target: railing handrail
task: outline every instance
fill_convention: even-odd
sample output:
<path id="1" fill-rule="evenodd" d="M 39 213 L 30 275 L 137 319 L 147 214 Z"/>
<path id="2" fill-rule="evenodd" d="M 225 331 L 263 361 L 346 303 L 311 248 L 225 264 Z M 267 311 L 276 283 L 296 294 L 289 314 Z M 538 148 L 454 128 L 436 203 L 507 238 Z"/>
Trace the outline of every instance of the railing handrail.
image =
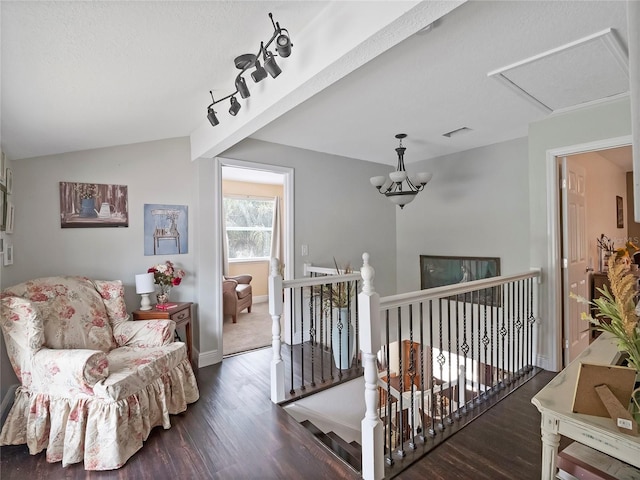
<path id="1" fill-rule="evenodd" d="M 297 279 L 285 280 L 281 283 L 283 288 L 293 288 L 313 286 L 331 284 L 352 281 L 358 281 L 362 280 L 361 274 L 359 272 L 355 273 L 340 275 L 331 275 L 323 277 L 305 277 Z"/>
<path id="2" fill-rule="evenodd" d="M 341 269 L 339 268 L 337 273 L 335 267 L 325 267 L 315 266 L 310 263 L 305 263 L 303 267 L 303 274 L 305 277 L 310 276 L 311 273 L 317 273 L 325 275 L 345 274 L 345 269 Z"/>
<path id="3" fill-rule="evenodd" d="M 398 294 L 380 298 L 380 308 L 381 310 L 410 305 L 414 303 L 440 299 L 502 285 L 507 283 L 532 278 L 540 277 L 540 269 L 532 269 L 531 271 L 518 274 L 506 275 L 493 277 L 461 283 L 411 292 Z"/>

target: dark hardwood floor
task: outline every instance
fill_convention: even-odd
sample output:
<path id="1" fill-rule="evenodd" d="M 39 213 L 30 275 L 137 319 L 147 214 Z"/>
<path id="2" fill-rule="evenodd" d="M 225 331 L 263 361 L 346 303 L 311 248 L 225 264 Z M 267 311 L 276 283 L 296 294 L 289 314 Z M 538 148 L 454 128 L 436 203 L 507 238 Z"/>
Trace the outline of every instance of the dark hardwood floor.
<path id="1" fill-rule="evenodd" d="M 43 453 L 31 457 L 25 445 L 0 447 L 0 476 L 1 480 L 62 478 L 69 479 L 297 479 L 358 479 L 358 475 L 317 442 L 309 432 L 269 399 L 269 376 L 270 348 L 227 358 L 220 364 L 199 369 L 197 374 L 201 398 L 183 414 L 171 417 L 172 429 L 154 428 L 143 448 L 118 471 L 86 472 L 80 463 L 63 469 L 60 463 L 48 464 Z M 539 479 L 541 451 L 538 412 L 530 403 L 530 398 L 554 376 L 550 373 L 542 372 L 424 458 L 397 477 L 403 479 Z"/>

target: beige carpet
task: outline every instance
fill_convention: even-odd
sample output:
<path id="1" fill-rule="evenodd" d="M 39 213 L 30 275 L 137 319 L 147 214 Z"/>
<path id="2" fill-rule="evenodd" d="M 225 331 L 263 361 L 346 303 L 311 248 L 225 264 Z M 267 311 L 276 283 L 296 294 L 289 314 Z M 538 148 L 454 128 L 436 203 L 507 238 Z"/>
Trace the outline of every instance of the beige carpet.
<path id="1" fill-rule="evenodd" d="M 223 324 L 223 356 L 230 355 L 267 346 L 271 346 L 272 342 L 272 320 L 268 313 L 268 302 L 258 303 L 253 305 L 251 314 L 244 311 L 238 315 L 237 321 L 234 325 L 230 316 L 225 316 Z"/>

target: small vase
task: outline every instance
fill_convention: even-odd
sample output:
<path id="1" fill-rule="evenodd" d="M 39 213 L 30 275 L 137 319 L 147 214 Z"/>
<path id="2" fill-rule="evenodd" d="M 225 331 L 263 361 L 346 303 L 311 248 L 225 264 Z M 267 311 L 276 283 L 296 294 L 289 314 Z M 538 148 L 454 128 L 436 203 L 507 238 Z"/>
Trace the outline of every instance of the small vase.
<path id="1" fill-rule="evenodd" d="M 334 311 L 338 314 L 334 315 L 335 321 L 332 328 L 332 345 L 334 361 L 337 368 L 341 370 L 349 369 L 353 360 L 354 353 L 354 345 L 355 339 L 349 316 L 349 309 L 345 308 L 336 308 Z"/>
<path id="2" fill-rule="evenodd" d="M 160 291 L 161 292 L 156 295 L 158 305 L 162 305 L 168 303 L 171 289 L 171 285 L 160 285 Z"/>

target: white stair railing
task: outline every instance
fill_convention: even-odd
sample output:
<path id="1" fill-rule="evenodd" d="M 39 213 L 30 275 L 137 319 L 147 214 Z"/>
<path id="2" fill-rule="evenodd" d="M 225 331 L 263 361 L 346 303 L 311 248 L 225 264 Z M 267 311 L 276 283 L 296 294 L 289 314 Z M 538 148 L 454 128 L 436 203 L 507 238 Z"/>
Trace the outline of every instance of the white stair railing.
<path id="1" fill-rule="evenodd" d="M 389 466 L 409 452 L 427 448 L 427 439 L 443 436 L 490 403 L 488 399 L 515 383 L 533 369 L 535 354 L 534 328 L 538 302 L 539 269 L 520 274 L 495 277 L 380 298 L 373 285 L 375 273 L 365 252 L 361 272 L 348 275 L 335 275 L 335 268 L 316 272 L 325 276 L 283 281 L 277 259 L 272 259 L 269 295 L 269 311 L 273 321 L 273 355 L 271 365 L 271 400 L 277 404 L 285 400 L 285 370 L 281 352 L 281 335 L 280 320 L 285 310 L 293 317 L 297 306 L 284 293 L 286 289 L 311 288 L 333 282 L 362 280 L 362 288 L 357 298 L 358 337 L 365 383 L 364 393 L 365 415 L 361 422 L 362 436 L 362 476 L 364 480 L 379 480 L 385 477 L 385 464 Z M 390 370 L 392 342 L 396 351 L 394 370 Z M 305 275 L 320 267 L 305 267 Z M 385 395 L 385 405 L 381 405 L 381 395 Z M 304 334 L 297 341 L 304 342 Z"/>

